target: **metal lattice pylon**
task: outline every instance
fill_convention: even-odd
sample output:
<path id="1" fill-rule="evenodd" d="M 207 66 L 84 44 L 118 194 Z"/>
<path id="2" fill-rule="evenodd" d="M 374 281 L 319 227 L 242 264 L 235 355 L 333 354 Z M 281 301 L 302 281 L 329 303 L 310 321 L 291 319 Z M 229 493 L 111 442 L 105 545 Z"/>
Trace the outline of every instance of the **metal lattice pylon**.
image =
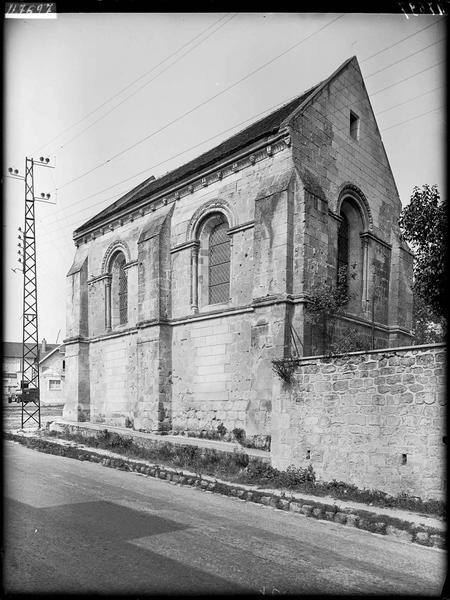
<path id="1" fill-rule="evenodd" d="M 23 354 L 21 387 L 22 391 L 22 427 L 31 419 L 41 426 L 40 410 L 38 319 L 37 300 L 36 240 L 35 229 L 35 209 L 33 159 L 26 158 L 25 165 L 25 221 L 23 247 L 23 268 L 24 272 L 23 301 Z"/>

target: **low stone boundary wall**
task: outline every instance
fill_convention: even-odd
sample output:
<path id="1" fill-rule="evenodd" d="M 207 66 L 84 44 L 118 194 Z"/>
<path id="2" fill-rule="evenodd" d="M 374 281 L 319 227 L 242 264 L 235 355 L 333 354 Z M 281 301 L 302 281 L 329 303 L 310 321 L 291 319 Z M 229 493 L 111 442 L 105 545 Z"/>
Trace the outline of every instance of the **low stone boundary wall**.
<path id="1" fill-rule="evenodd" d="M 363 488 L 380 490 L 395 495 L 402 493 L 426 499 L 445 500 L 446 433 L 445 428 L 446 397 L 445 377 L 446 347 L 441 344 L 430 346 L 417 346 L 360 352 L 337 358 L 311 357 L 300 359 L 291 383 L 284 382 L 274 375 L 272 428 L 272 465 L 283 470 L 289 465 L 302 466 L 312 465 L 319 480 L 330 481 L 334 479 Z"/>
<path id="2" fill-rule="evenodd" d="M 442 527 L 438 528 L 394 518 L 387 516 L 334 504 L 332 505 L 310 499 L 306 500 L 299 494 L 282 491 L 262 489 L 253 486 L 238 484 L 221 480 L 208 476 L 175 469 L 141 460 L 129 458 L 106 450 L 91 448 L 65 440 L 45 438 L 41 435 L 18 432 L 8 432 L 4 434 L 6 440 L 14 441 L 38 451 L 81 460 L 99 463 L 104 466 L 157 478 L 173 484 L 194 486 L 202 491 L 217 493 L 260 504 L 277 509 L 290 511 L 299 515 L 328 521 L 384 535 L 393 536 L 404 541 L 440 548 L 446 548 L 445 532 Z"/>

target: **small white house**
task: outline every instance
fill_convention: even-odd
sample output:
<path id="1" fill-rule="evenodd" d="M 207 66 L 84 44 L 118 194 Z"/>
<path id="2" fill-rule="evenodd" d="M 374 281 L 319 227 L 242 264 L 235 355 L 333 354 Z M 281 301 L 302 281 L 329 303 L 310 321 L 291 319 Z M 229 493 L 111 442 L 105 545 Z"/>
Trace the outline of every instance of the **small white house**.
<path id="1" fill-rule="evenodd" d="M 65 349 L 64 345 L 60 345 L 44 355 L 39 363 L 40 375 L 40 400 L 41 404 L 64 403 L 65 365 Z"/>

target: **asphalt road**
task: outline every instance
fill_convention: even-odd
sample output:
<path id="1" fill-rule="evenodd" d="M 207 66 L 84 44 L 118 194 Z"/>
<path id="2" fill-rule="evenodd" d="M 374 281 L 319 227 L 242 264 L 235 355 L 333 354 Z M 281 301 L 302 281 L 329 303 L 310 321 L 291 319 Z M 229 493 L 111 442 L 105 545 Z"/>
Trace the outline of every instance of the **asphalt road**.
<path id="1" fill-rule="evenodd" d="M 36 452 L 12 442 L 4 444 L 5 458 L 5 530 L 4 587 L 9 592 L 110 593 L 130 594 L 157 593 L 256 593 L 267 594 L 298 593 L 439 595 L 442 589 L 446 564 L 444 552 L 301 516 L 109 468 L 96 464 Z"/>
<path id="2" fill-rule="evenodd" d="M 18 429 L 21 427 L 21 404 L 17 403 L 9 403 L 4 399 L 2 408 L 3 426 L 3 430 Z M 52 406 L 41 405 L 41 423 L 42 425 L 47 417 L 62 417 L 63 404 L 58 405 Z M 38 426 L 32 418 L 25 424 L 25 428 L 34 428 Z M 30 412 L 32 412 L 32 407 L 30 404 Z"/>

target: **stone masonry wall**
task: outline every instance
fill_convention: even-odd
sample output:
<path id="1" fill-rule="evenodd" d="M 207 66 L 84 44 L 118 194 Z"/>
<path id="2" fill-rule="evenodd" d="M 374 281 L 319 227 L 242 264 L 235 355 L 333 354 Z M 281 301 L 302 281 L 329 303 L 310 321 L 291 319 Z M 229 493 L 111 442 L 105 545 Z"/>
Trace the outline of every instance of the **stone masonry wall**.
<path id="1" fill-rule="evenodd" d="M 221 422 L 229 429 L 242 426 L 248 435 L 269 435 L 272 430 L 272 360 L 289 355 L 292 321 L 302 343 L 301 354 L 310 353 L 312 330 L 305 326 L 305 306 L 312 286 L 334 270 L 340 194 L 349 184 L 360 189 L 368 204 L 367 263 L 376 268 L 383 296 L 376 307 L 377 337 L 384 344 L 408 335 L 409 309 L 407 283 L 411 267 L 400 249 L 396 223 L 400 202 L 357 63 L 352 61 L 325 87 L 272 138 L 257 139 L 227 157 L 197 174 L 189 173 L 161 195 L 139 201 L 134 209 L 79 237 L 74 263 L 68 275 L 67 382 L 65 417 L 133 426 L 138 429 L 154 430 L 215 428 Z M 205 258 L 205 220 L 221 212 L 230 229 L 230 296 L 217 304 L 209 304 L 207 262 Z M 114 318 L 109 329 L 110 261 L 119 249 L 126 257 L 128 319 L 122 325 Z M 348 131 L 350 105 L 361 118 L 360 140 L 353 140 Z M 367 302 L 349 315 L 367 333 Z M 401 302 L 404 310 L 391 309 Z"/>
<path id="2" fill-rule="evenodd" d="M 172 427 L 176 430 L 216 429 L 221 422 L 230 431 L 234 428 L 244 428 L 248 435 L 269 435 L 271 408 L 271 360 L 283 355 L 284 337 L 284 308 L 274 304 L 277 297 L 286 293 L 288 264 L 286 254 L 289 206 L 293 202 L 288 190 L 293 168 L 290 148 L 285 149 L 248 168 L 193 192 L 176 204 L 171 223 L 172 398 Z M 205 305 L 202 301 L 202 285 L 200 280 L 198 311 L 192 311 L 191 237 L 193 225 L 203 217 L 202 209 L 213 211 L 225 207 L 230 228 L 237 230 L 230 236 L 231 248 L 230 301 L 220 305 Z"/>
<path id="3" fill-rule="evenodd" d="M 361 488 L 377 489 L 394 495 L 402 492 L 425 499 L 444 499 L 446 486 L 445 475 L 446 446 L 444 442 L 446 405 L 445 386 L 446 347 L 441 345 L 388 349 L 366 353 L 354 353 L 346 357 L 329 359 L 313 357 L 301 359 L 292 384 L 285 384 L 274 374 L 273 407 L 272 459 L 274 467 L 285 468 L 290 464 L 305 466 L 311 463 L 319 480 L 330 481 L 334 479 L 354 484 Z"/>
<path id="4" fill-rule="evenodd" d="M 363 260 L 357 260 L 355 275 L 359 286 L 357 297 L 350 302 L 347 311 L 355 320 L 353 327 L 365 335 L 365 328 L 358 323 L 358 319 L 371 320 L 371 299 L 375 295 L 375 315 L 377 347 L 384 346 L 386 338 L 389 346 L 409 344 L 412 309 L 412 296 L 410 286 L 412 278 L 412 265 L 409 257 L 404 254 L 397 220 L 402 207 L 399 196 L 357 61 L 353 60 L 326 86 L 313 99 L 289 124 L 292 137 L 292 148 L 294 163 L 304 188 L 297 195 L 299 205 L 296 209 L 294 248 L 301 239 L 302 256 L 296 254 L 294 262 L 294 294 L 307 294 L 313 285 L 323 281 L 327 268 L 330 281 L 335 280 L 339 201 L 341 192 L 349 185 L 358 189 L 365 198 L 366 228 L 370 235 L 367 239 L 368 248 L 367 299 L 362 291 Z M 350 134 L 350 109 L 360 117 L 358 140 L 354 139 Z M 305 352 L 312 354 L 312 333 L 307 323 L 304 332 Z M 390 327 L 389 333 L 385 328 L 388 323 Z"/>
<path id="5" fill-rule="evenodd" d="M 250 324 L 246 315 L 233 316 L 203 320 L 177 326 L 173 328 L 173 366 L 172 425 L 174 430 L 187 430 L 214 429 L 221 423 L 230 431 L 235 427 L 242 427 L 245 422 L 249 395 L 251 374 L 248 368 L 250 341 Z"/>
<path id="6" fill-rule="evenodd" d="M 112 425 L 125 426 L 127 417 L 132 419 L 133 413 L 132 409 L 136 395 L 137 370 L 136 357 L 136 334 L 129 334 L 103 340 L 90 344 L 89 355 L 90 388 L 91 408 L 91 422 L 104 422 Z"/>

